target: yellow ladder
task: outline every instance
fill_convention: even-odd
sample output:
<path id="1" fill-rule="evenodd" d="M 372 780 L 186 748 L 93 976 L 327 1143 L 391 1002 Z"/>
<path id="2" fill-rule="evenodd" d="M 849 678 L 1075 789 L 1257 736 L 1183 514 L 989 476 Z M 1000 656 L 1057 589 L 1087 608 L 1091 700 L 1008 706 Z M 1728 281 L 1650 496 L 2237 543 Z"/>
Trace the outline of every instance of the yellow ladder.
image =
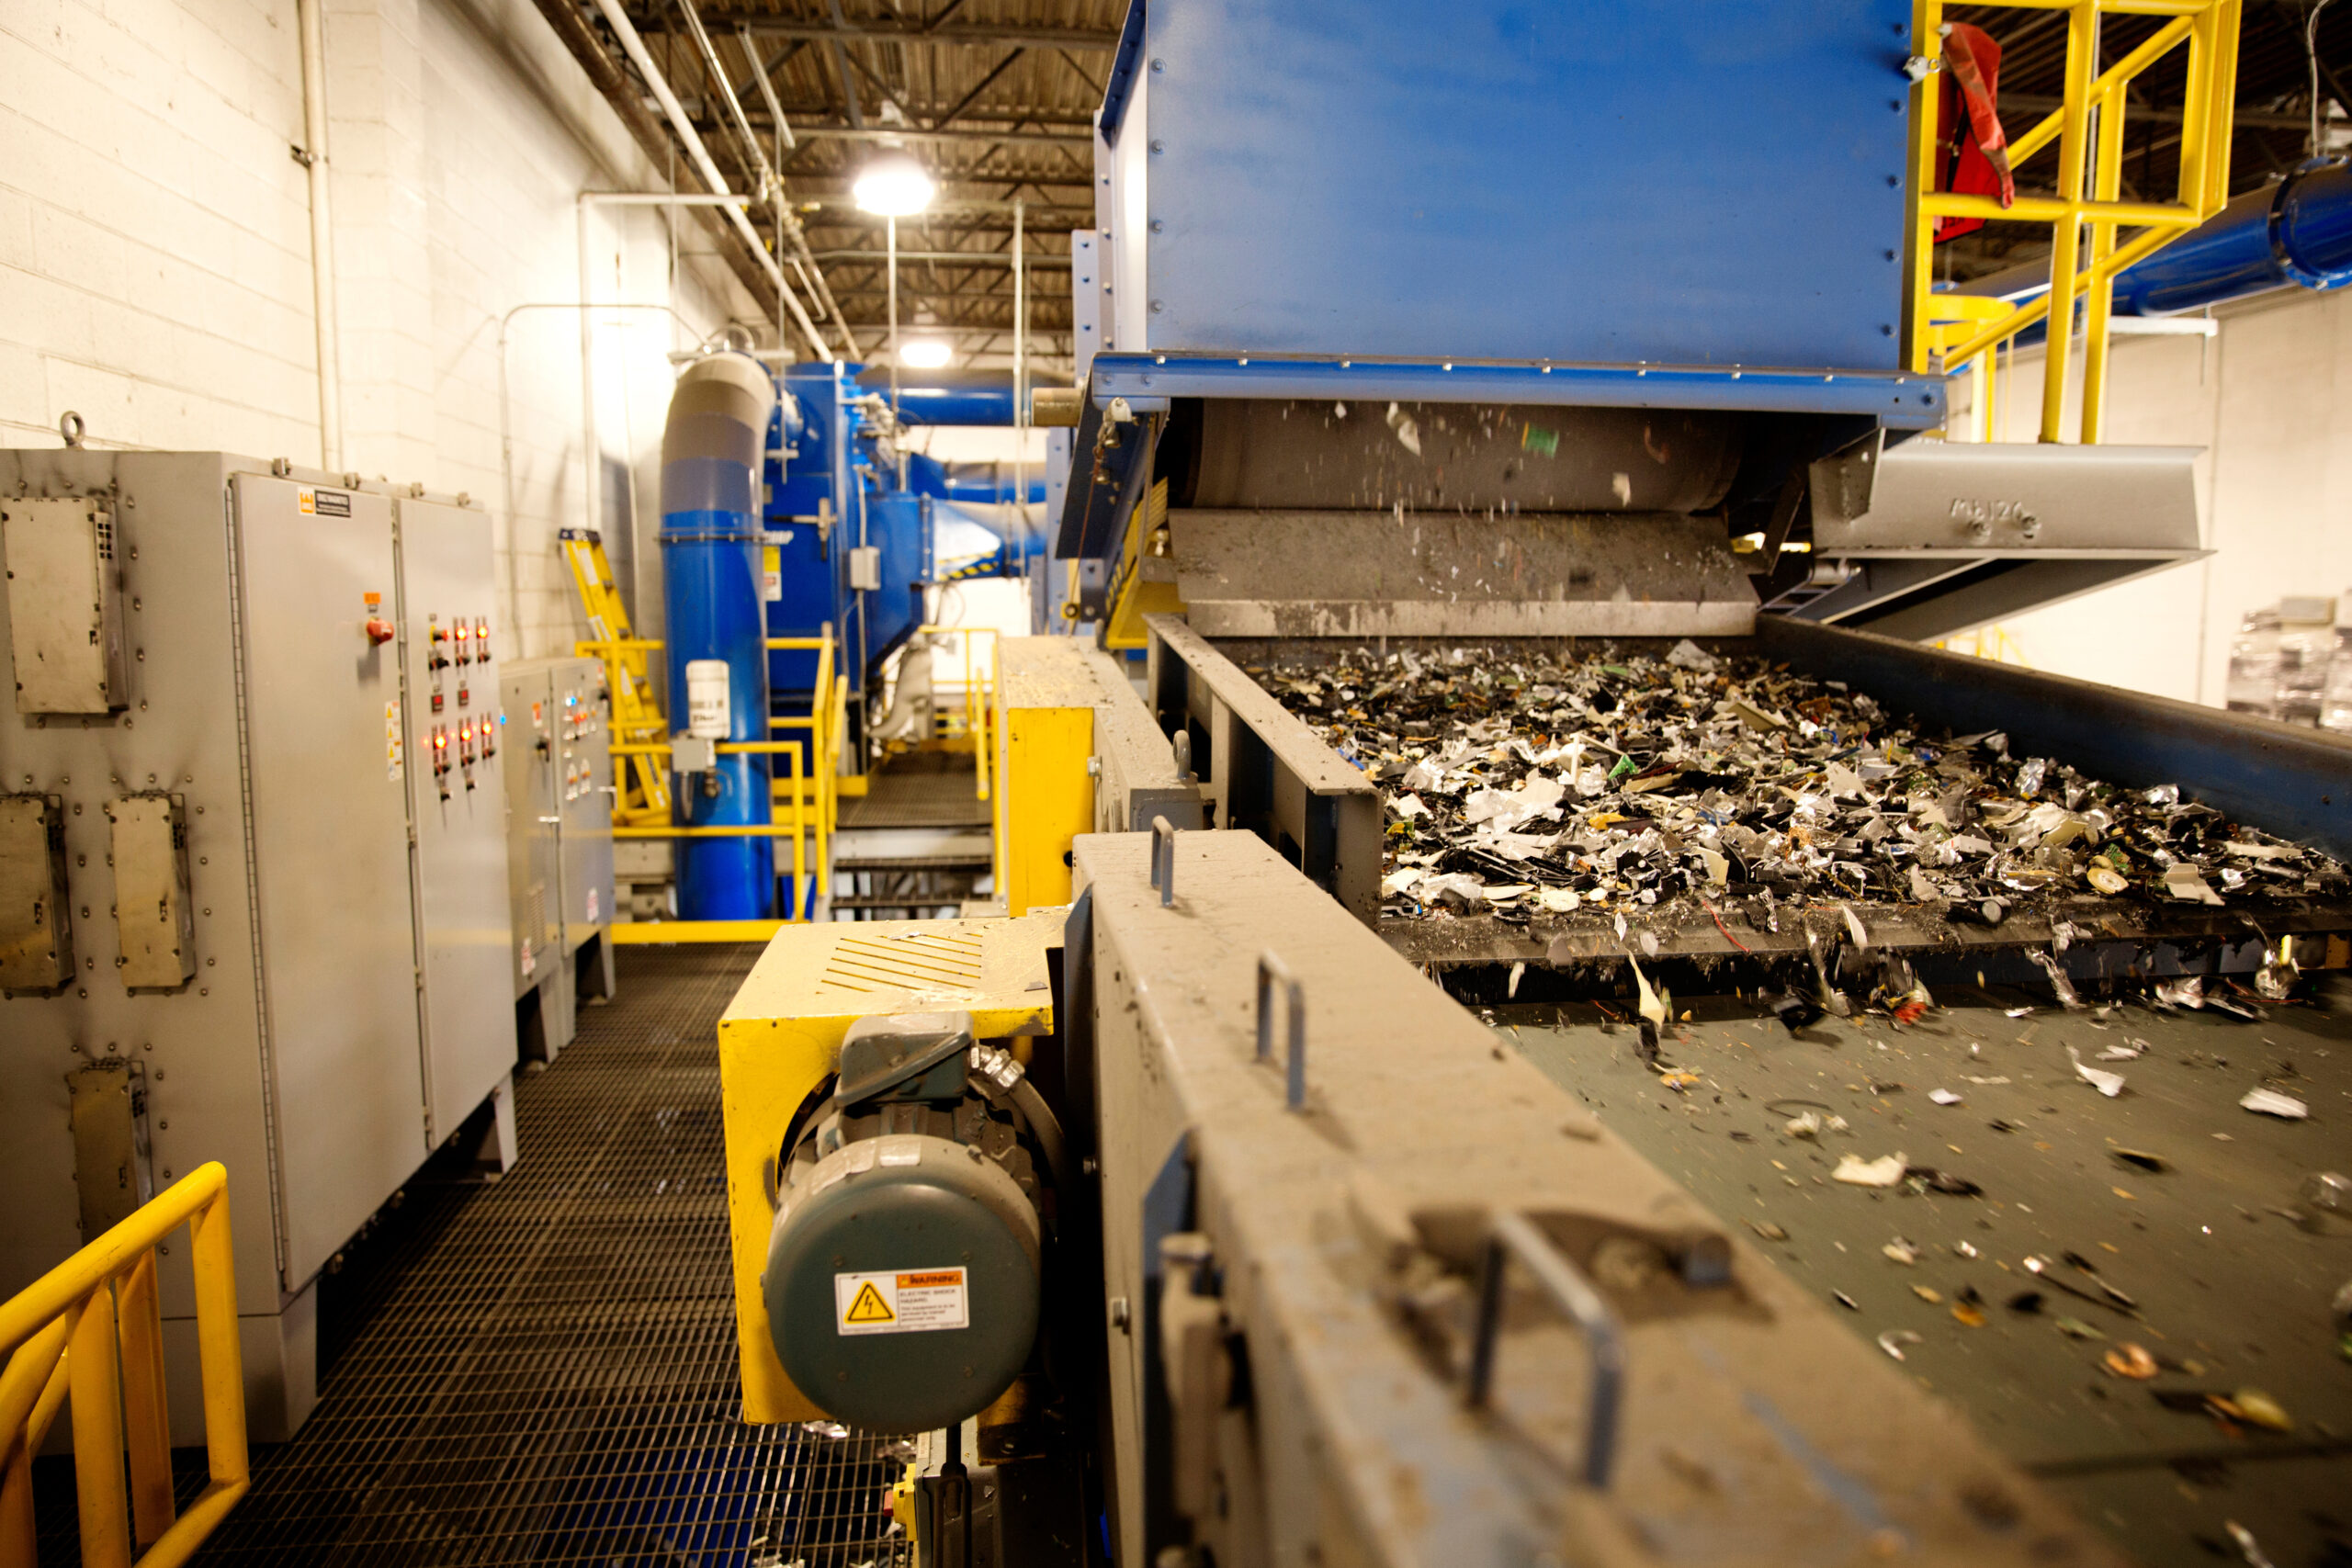
<path id="1" fill-rule="evenodd" d="M 660 644 L 635 638 L 599 535 L 592 530 L 562 529 L 559 538 L 581 597 L 591 637 L 575 644 L 577 652 L 603 658 L 613 699 L 614 761 L 616 790 L 613 817 L 617 825 L 668 824 L 671 813 L 665 761 L 668 728 L 647 676 L 647 652 Z M 661 746 L 663 752 L 623 749 Z"/>

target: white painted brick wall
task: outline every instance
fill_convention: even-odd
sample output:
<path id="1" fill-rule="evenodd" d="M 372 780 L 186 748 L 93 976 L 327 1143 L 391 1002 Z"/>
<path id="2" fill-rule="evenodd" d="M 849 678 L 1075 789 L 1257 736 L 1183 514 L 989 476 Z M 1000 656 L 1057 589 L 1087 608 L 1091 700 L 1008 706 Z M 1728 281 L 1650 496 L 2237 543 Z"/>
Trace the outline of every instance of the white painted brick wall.
<path id="1" fill-rule="evenodd" d="M 290 152 L 304 137 L 294 0 L 11 0 L 0 9 L 0 443 L 52 446 L 62 412 L 81 412 L 94 446 L 229 450 L 316 463 L 321 454 L 307 175 Z M 576 303 L 580 288 L 574 201 L 580 189 L 656 189 L 653 172 L 528 0 L 326 0 L 325 27 L 346 468 L 475 497 L 492 510 L 514 651 L 565 651 L 581 628 L 554 531 L 585 522 L 579 315 L 529 310 L 512 319 L 507 372 L 513 503 L 501 464 L 500 319 L 526 301 Z M 689 222 L 674 280 L 663 218 L 644 209 L 592 224 L 598 298 L 673 304 L 688 327 L 650 311 L 619 312 L 598 334 L 600 443 L 608 461 L 635 461 L 649 536 L 670 350 L 755 310 Z M 630 540 L 610 547 L 626 585 L 632 577 Z"/>

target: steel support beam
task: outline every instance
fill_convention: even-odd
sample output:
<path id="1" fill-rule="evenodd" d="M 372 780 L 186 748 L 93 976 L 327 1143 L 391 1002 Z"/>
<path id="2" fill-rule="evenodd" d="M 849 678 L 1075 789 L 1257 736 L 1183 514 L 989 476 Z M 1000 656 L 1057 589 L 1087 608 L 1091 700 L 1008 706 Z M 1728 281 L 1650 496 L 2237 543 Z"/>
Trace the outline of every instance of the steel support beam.
<path id="1" fill-rule="evenodd" d="M 984 22 L 951 23 L 929 28 L 914 21 L 806 19 L 779 17 L 765 12 L 712 8 L 703 13 L 706 25 L 729 30 L 747 27 L 754 35 L 779 38 L 959 46 L 1015 44 L 1109 51 L 1116 47 L 1120 29 Z M 662 30 L 668 23 L 649 18 L 644 30 Z"/>

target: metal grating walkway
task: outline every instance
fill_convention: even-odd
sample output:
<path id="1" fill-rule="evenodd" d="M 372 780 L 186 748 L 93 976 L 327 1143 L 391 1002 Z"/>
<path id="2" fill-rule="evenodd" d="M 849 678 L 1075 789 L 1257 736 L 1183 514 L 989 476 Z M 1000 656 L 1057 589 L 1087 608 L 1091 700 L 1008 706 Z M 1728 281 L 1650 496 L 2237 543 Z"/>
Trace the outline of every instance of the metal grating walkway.
<path id="1" fill-rule="evenodd" d="M 599 1568 L 711 1568 L 737 1564 L 842 1568 L 904 1562 L 903 1544 L 884 1541 L 893 1440 L 831 1430 L 741 1425 L 726 1224 L 715 1022 L 758 953 L 748 948 L 624 949 L 616 998 L 582 1012 L 578 1040 L 549 1070 L 518 1083 L 519 1168 L 492 1186 L 421 1178 L 341 1275 L 322 1282 L 322 1403 L 297 1441 L 256 1453 L 256 1486 L 197 1561 L 215 1565 L 594 1564 Z"/>

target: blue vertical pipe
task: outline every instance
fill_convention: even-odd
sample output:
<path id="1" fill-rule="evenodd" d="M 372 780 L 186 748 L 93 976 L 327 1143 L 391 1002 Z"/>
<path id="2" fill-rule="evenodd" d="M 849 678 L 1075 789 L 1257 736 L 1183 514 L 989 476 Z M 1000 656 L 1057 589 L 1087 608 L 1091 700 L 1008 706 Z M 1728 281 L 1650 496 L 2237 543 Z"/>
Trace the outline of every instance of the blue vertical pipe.
<path id="1" fill-rule="evenodd" d="M 665 645 L 671 724 L 683 731 L 687 713 L 685 669 L 692 660 L 721 660 L 729 667 L 729 740 L 767 740 L 768 695 L 759 502 L 761 464 L 776 392 L 767 371 L 749 356 L 727 352 L 697 360 L 680 375 L 663 435 L 662 546 L 667 624 Z M 775 896 L 774 840 L 761 835 L 677 840 L 676 875 L 680 916 L 689 919 L 770 919 Z M 674 777 L 673 820 L 687 826 L 765 826 L 771 823 L 770 768 L 763 753 L 719 756 L 715 796 L 694 775 Z"/>

